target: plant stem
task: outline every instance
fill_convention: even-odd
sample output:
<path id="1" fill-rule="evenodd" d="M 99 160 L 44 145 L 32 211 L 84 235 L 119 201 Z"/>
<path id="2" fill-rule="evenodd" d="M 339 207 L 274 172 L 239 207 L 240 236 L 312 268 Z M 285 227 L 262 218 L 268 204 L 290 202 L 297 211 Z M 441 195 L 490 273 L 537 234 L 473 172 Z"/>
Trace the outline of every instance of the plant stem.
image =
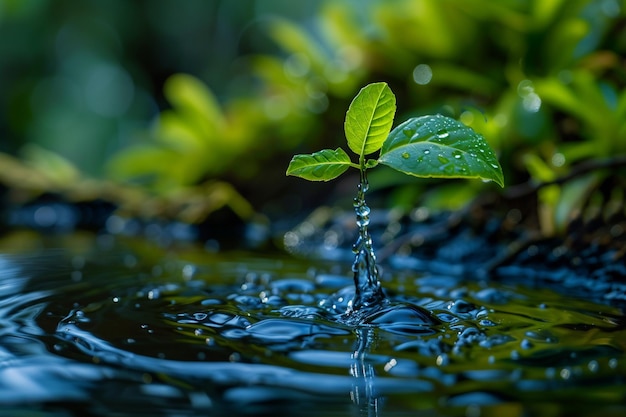
<path id="1" fill-rule="evenodd" d="M 378 277 L 378 269 L 376 265 L 376 257 L 372 245 L 372 240 L 368 230 L 370 219 L 370 209 L 367 205 L 365 199 L 365 195 L 369 187 L 366 174 L 366 170 L 363 159 L 361 160 L 360 179 L 357 196 L 354 200 L 354 207 L 356 215 L 356 221 L 359 228 L 359 235 L 356 242 L 353 246 L 353 251 L 355 254 L 355 260 L 352 267 L 354 275 L 355 291 L 355 295 L 349 306 L 348 313 L 356 311 L 362 308 L 379 305 L 385 298 Z"/>

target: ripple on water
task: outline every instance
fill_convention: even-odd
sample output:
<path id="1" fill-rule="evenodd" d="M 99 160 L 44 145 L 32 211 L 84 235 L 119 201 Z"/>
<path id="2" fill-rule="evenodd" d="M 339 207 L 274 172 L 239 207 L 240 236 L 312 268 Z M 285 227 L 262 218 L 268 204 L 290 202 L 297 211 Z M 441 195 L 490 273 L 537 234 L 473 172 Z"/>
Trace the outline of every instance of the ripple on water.
<path id="1" fill-rule="evenodd" d="M 619 383 L 626 374 L 623 358 L 626 333 L 622 311 L 614 307 L 564 297 L 545 289 L 534 289 L 516 285 L 465 281 L 457 276 L 409 276 L 402 280 L 402 291 L 398 290 L 393 277 L 387 277 L 388 297 L 387 303 L 362 313 L 357 324 L 345 319 L 346 304 L 354 295 L 349 271 L 340 275 L 335 264 L 316 264 L 314 276 L 308 262 L 284 259 L 272 264 L 266 258 L 180 253 L 181 261 L 170 255 L 148 256 L 132 249 L 133 262 L 127 262 L 129 250 L 116 248 L 109 253 L 82 254 L 79 266 L 70 254 L 39 258 L 37 263 L 0 257 L 0 403 L 11 397 L 19 401 L 84 401 L 94 399 L 111 412 L 122 406 L 102 398 L 98 386 L 135 393 L 135 399 L 150 404 L 197 404 L 208 412 L 227 408 L 244 412 L 272 401 L 301 403 L 305 397 L 317 404 L 345 404 L 352 398 L 367 404 L 386 395 L 385 406 L 400 408 L 416 402 L 427 408 L 488 407 L 511 401 L 530 406 L 540 398 L 547 402 L 573 394 L 590 402 L 600 398 L 616 407 L 626 393 Z M 81 280 L 74 280 L 76 267 L 80 269 Z M 603 396 L 609 387 L 616 397 Z"/>

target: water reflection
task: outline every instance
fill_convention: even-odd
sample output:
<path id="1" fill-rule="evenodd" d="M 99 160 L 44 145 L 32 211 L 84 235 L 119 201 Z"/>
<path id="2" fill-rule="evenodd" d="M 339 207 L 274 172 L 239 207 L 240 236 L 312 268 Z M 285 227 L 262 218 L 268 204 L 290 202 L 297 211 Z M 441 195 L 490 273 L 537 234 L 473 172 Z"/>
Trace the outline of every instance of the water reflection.
<path id="1" fill-rule="evenodd" d="M 356 330 L 357 338 L 357 346 L 352 356 L 353 362 L 349 373 L 356 379 L 351 392 L 351 398 L 354 404 L 359 408 L 360 416 L 374 417 L 378 417 L 381 398 L 378 393 L 376 387 L 376 377 L 374 369 L 372 365 L 368 360 L 368 355 L 374 346 L 374 330 L 371 328 L 362 328 Z"/>

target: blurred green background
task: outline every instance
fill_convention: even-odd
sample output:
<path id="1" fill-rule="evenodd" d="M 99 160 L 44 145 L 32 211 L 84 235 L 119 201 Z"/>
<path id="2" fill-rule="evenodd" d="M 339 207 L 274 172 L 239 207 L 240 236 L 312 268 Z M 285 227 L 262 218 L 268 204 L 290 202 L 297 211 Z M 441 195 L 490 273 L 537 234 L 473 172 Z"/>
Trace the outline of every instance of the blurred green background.
<path id="1" fill-rule="evenodd" d="M 626 139 L 626 1 L 613 0 L 354 0 L 297 2 L 288 0 L 147 0 L 139 1 L 0 0 L 0 180 L 5 186 L 5 203 L 20 203 L 51 191 L 72 200 L 106 199 L 135 215 L 174 217 L 197 223 L 226 203 L 243 218 L 256 211 L 277 217 L 310 211 L 317 205 L 351 199 L 357 180 L 349 177 L 335 184 L 311 184 L 283 175 L 292 155 L 343 145 L 343 120 L 350 101 L 362 86 L 375 81 L 387 81 L 398 98 L 397 123 L 411 116 L 439 113 L 459 119 L 482 134 L 498 153 L 511 197 L 532 197 L 544 232 L 558 231 L 578 212 L 624 206 Z M 383 169 L 372 174 L 371 181 L 382 197 L 382 204 L 408 210 L 419 205 L 457 209 L 485 190 L 496 191 L 492 183 L 416 181 Z"/>

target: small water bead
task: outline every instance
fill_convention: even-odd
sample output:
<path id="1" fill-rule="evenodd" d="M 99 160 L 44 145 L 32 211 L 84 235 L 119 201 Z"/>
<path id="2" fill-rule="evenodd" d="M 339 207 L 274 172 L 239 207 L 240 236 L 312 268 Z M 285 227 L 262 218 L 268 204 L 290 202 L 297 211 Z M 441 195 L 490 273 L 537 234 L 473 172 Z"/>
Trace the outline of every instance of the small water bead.
<path id="1" fill-rule="evenodd" d="M 426 149 L 422 152 L 426 155 L 430 154 L 430 150 Z"/>
<path id="2" fill-rule="evenodd" d="M 520 343 L 520 347 L 525 350 L 531 349 L 534 346 L 532 342 L 531 342 L 527 339 L 523 339 Z"/>
<path id="3" fill-rule="evenodd" d="M 208 314 L 207 313 L 197 312 L 192 315 L 195 321 L 201 322 L 205 320 L 208 316 Z"/>
<path id="4" fill-rule="evenodd" d="M 437 355 L 436 362 L 437 366 L 444 366 L 449 365 L 450 361 L 449 356 L 445 353 L 438 356 Z"/>
<path id="5" fill-rule="evenodd" d="M 473 312 L 476 310 L 476 306 L 464 300 L 460 299 L 453 302 L 448 305 L 448 309 L 452 312 L 458 314 L 465 314 Z"/>
<path id="6" fill-rule="evenodd" d="M 441 130 L 437 132 L 437 137 L 440 139 L 444 139 L 448 137 L 450 133 L 444 130 Z"/>
<path id="7" fill-rule="evenodd" d="M 471 344 L 478 343 L 486 339 L 485 335 L 479 330 L 473 327 L 468 327 L 460 331 L 458 335 L 458 345 L 467 345 Z"/>
<path id="8" fill-rule="evenodd" d="M 367 227 L 369 224 L 369 216 L 361 216 L 363 217 L 359 217 L 356 222 L 358 227 Z M 358 250 L 358 247 L 357 248 Z"/>
<path id="9" fill-rule="evenodd" d="M 358 207 L 357 214 L 358 215 L 362 217 L 364 217 L 369 216 L 369 215 L 371 212 L 370 208 L 366 205 L 363 204 Z"/>
<path id="10" fill-rule="evenodd" d="M 363 181 L 358 184 L 358 188 L 359 192 L 364 193 L 366 193 L 369 189 L 369 184 L 366 179 L 365 181 Z M 363 202 L 364 204 L 364 201 Z"/>
<path id="11" fill-rule="evenodd" d="M 450 164 L 448 164 L 440 167 L 440 169 L 444 172 L 448 174 L 453 174 L 455 170 L 455 169 L 454 165 Z"/>
<path id="12" fill-rule="evenodd" d="M 408 159 L 410 158 L 410 154 L 407 152 L 403 152 L 401 155 L 403 159 Z"/>
<path id="13" fill-rule="evenodd" d="M 448 158 L 441 154 L 440 153 L 437 157 L 440 163 L 441 162 L 443 164 L 447 164 L 451 161 Z"/>
<path id="14" fill-rule="evenodd" d="M 268 295 L 265 293 L 261 293 L 259 297 L 262 303 L 266 305 L 274 306 L 278 307 L 287 304 L 286 300 L 281 297 L 277 295 Z"/>
<path id="15" fill-rule="evenodd" d="M 415 134 L 415 130 L 411 128 L 405 127 L 403 130 L 404 135 L 410 138 Z"/>

